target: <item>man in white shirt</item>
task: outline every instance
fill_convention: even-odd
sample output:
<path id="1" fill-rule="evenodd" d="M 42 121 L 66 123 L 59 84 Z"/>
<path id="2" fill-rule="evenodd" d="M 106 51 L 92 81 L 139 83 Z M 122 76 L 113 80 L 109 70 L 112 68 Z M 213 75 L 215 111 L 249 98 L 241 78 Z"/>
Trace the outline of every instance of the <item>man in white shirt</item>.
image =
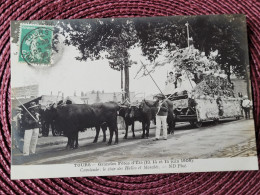
<path id="1" fill-rule="evenodd" d="M 163 139 L 166 140 L 167 140 L 167 122 L 168 106 L 166 102 L 164 101 L 165 97 L 163 94 L 159 94 L 154 97 L 156 100 L 155 104 L 158 110 L 157 109 L 156 120 L 156 125 L 155 138 L 152 140 L 155 141 L 159 140 L 161 129 L 161 124 L 163 127 Z"/>
<path id="2" fill-rule="evenodd" d="M 250 119 L 250 108 L 252 104 L 250 100 L 249 101 L 248 96 L 244 96 L 244 99 L 242 103 L 242 108 L 243 108 L 245 113 L 245 117 L 246 119 Z"/>
<path id="3" fill-rule="evenodd" d="M 26 113 L 24 117 L 24 130 L 25 128 L 24 139 L 23 154 L 24 156 L 28 156 L 31 154 L 35 154 L 36 150 L 36 146 L 38 141 L 39 129 L 39 104 L 38 106 L 35 102 L 31 102 L 27 112 Z M 30 115 L 29 113 L 30 111 Z"/>

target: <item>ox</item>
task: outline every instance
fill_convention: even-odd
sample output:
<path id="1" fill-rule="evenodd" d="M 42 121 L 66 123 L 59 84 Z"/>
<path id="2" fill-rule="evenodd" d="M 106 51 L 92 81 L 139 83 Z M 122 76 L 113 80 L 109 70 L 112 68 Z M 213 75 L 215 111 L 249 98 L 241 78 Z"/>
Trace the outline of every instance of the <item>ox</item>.
<path id="1" fill-rule="evenodd" d="M 58 106 L 51 109 L 52 120 L 54 120 L 56 128 L 61 131 L 62 130 L 65 136 L 68 137 L 68 142 L 67 146 L 74 148 L 78 148 L 78 132 L 88 128 L 96 127 L 96 136 L 93 142 L 97 142 L 98 137 L 101 126 L 104 136 L 103 141 L 106 140 L 105 131 L 108 126 L 110 133 L 110 137 L 107 145 L 111 145 L 114 132 L 116 137 L 115 140 L 115 144 L 119 143 L 118 142 L 117 116 L 117 111 L 119 110 L 119 106 L 113 102 L 108 102 L 106 103 L 98 103 L 90 105 L 84 104 L 70 104 Z M 74 145 L 75 141 L 77 143 Z"/>
<path id="2" fill-rule="evenodd" d="M 135 120 L 136 121 L 140 121 L 141 123 L 142 118 L 140 114 L 140 112 L 136 112 L 135 110 L 136 106 L 129 106 L 131 105 L 125 106 L 126 105 L 122 106 L 121 105 L 119 112 L 119 116 L 123 117 L 123 118 L 125 122 L 126 130 L 125 134 L 124 139 L 127 139 L 128 135 L 128 127 L 131 126 L 132 133 L 132 137 L 135 138 L 134 127 Z"/>
<path id="3" fill-rule="evenodd" d="M 155 125 L 156 123 L 155 119 L 158 108 L 157 107 L 157 102 L 155 101 L 143 100 L 140 104 L 138 108 L 136 107 L 132 107 L 131 112 L 132 113 L 131 116 L 136 117 L 138 117 L 140 122 L 142 122 L 142 127 L 143 131 L 142 138 L 149 138 L 150 121 L 153 120 L 154 120 Z M 168 104 L 168 109 L 167 122 L 169 127 L 167 132 L 173 134 L 174 132 L 174 128 L 175 124 L 174 122 L 173 105 L 171 101 L 170 100 L 166 100 L 167 106 Z"/>
<path id="4" fill-rule="evenodd" d="M 131 115 L 130 114 L 131 110 L 129 106 L 121 106 L 119 110 L 118 115 L 122 117 L 124 119 L 125 123 L 126 132 L 125 133 L 124 139 L 127 139 L 128 133 L 128 128 L 131 124 L 132 128 L 132 137 L 135 137 L 134 130 L 134 118 L 129 116 Z"/>

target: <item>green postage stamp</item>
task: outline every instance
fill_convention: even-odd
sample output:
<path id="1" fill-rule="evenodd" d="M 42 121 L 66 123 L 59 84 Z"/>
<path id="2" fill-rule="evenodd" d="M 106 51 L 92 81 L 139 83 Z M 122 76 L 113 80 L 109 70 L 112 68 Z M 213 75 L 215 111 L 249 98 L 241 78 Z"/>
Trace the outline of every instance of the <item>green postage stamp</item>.
<path id="1" fill-rule="evenodd" d="M 52 45 L 53 31 L 53 27 L 51 26 L 40 25 L 26 24 L 21 24 L 20 28 L 19 55 L 19 62 L 25 62 L 30 65 L 50 65 L 51 63 Z"/>

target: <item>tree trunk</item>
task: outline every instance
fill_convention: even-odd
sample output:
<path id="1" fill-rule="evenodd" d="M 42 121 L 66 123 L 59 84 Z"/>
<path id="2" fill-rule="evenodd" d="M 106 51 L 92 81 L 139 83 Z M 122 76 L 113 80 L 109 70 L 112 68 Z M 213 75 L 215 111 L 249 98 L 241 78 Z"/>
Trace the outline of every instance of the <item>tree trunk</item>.
<path id="1" fill-rule="evenodd" d="M 227 76 L 227 79 L 230 84 L 231 82 L 231 77 L 230 79 L 231 73 L 231 68 L 229 64 L 226 72 Z"/>
<path id="2" fill-rule="evenodd" d="M 227 72 L 227 79 L 230 84 L 231 82 L 231 77 L 230 79 L 231 73 L 229 72 Z"/>
<path id="3" fill-rule="evenodd" d="M 125 76 L 125 99 L 129 98 L 128 99 L 130 102 L 130 98 L 129 85 L 129 66 L 127 65 L 126 64 L 124 68 Z"/>
<path id="4" fill-rule="evenodd" d="M 121 86 L 122 98 L 122 102 L 124 102 L 125 98 L 124 99 L 125 94 L 123 93 L 124 89 L 123 82 L 123 66 L 121 69 Z"/>
<path id="5" fill-rule="evenodd" d="M 250 101 L 251 99 L 252 101 L 252 95 L 251 92 L 252 94 L 251 87 L 251 82 L 252 84 L 250 77 L 250 72 L 246 64 L 246 75 L 247 89 L 247 95 Z"/>

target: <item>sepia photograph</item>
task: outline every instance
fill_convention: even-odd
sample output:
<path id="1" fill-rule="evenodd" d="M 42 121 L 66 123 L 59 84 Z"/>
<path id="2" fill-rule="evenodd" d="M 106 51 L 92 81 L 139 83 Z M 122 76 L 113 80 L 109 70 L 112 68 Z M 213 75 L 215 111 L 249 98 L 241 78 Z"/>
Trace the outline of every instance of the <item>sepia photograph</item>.
<path id="1" fill-rule="evenodd" d="M 248 51 L 246 19 L 245 15 L 209 15 L 207 16 L 186 16 L 117 18 L 65 20 L 11 21 L 11 122 L 12 145 L 11 167 L 13 179 L 80 176 L 113 175 L 215 171 L 258 170 L 258 163 L 255 138 L 255 131 Z M 50 167 L 57 168 L 60 164 L 66 167 L 54 173 Z M 28 174 L 30 167 L 37 171 Z M 78 167 L 82 167 L 71 174 Z"/>

